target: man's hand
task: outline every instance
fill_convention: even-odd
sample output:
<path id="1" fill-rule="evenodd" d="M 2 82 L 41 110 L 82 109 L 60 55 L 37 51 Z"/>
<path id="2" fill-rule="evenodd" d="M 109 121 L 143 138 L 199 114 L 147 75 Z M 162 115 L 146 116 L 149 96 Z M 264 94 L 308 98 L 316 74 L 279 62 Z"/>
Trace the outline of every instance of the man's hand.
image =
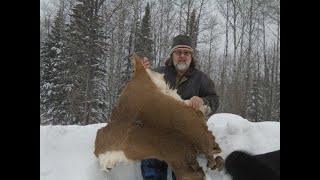
<path id="1" fill-rule="evenodd" d="M 147 57 L 144 57 L 142 63 L 143 67 L 146 69 L 151 67 L 149 60 Z"/>
<path id="2" fill-rule="evenodd" d="M 203 101 L 200 97 L 196 96 L 192 96 L 194 97 L 190 98 L 189 102 L 189 106 L 191 106 L 196 109 L 201 108 L 199 107 L 203 106 L 204 102 Z"/>

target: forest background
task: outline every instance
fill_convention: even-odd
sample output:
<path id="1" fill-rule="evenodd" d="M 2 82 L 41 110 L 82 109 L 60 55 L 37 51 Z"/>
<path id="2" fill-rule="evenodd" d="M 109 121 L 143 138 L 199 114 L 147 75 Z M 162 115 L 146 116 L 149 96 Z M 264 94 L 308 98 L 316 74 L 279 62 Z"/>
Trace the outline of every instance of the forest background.
<path id="1" fill-rule="evenodd" d="M 134 51 L 150 58 L 152 69 L 162 65 L 170 50 L 173 37 L 179 34 L 189 34 L 193 41 L 198 67 L 214 80 L 220 99 L 220 106 L 217 113 L 232 113 L 254 122 L 265 121 L 280 121 L 280 0 L 111 0 L 40 0 L 40 125 L 69 125 L 74 124 L 83 125 L 107 122 L 121 91 L 130 78 L 132 69 L 131 57 Z"/>

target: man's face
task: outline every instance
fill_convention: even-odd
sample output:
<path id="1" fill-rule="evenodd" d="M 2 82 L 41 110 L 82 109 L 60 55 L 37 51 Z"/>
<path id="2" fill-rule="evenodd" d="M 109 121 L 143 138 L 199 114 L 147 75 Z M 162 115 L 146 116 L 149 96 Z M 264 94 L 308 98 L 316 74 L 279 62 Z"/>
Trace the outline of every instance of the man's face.
<path id="1" fill-rule="evenodd" d="M 185 49 L 178 49 L 173 52 L 173 63 L 177 70 L 178 71 L 186 71 L 188 69 L 192 59 L 192 56 L 190 51 Z"/>

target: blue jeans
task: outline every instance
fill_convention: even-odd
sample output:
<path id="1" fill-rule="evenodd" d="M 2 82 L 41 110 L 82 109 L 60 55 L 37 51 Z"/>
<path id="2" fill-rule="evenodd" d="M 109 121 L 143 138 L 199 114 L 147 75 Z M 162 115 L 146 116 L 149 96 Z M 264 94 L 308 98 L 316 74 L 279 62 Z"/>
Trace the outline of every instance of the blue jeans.
<path id="1" fill-rule="evenodd" d="M 150 159 L 145 159 L 141 161 L 141 169 L 143 180 L 167 180 L 167 166 L 168 168 L 167 162 L 152 158 L 148 158 Z M 174 180 L 176 179 L 174 174 L 172 171 L 172 175 L 173 179 Z"/>

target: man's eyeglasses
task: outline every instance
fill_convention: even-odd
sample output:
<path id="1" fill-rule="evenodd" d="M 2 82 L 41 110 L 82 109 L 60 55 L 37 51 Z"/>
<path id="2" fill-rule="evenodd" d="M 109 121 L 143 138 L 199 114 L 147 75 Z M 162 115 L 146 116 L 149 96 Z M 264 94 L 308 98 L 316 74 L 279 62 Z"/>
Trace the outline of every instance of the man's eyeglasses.
<path id="1" fill-rule="evenodd" d="M 174 53 L 179 56 L 182 56 L 180 55 L 184 54 L 184 56 L 188 56 L 192 53 L 189 51 L 175 51 Z"/>

